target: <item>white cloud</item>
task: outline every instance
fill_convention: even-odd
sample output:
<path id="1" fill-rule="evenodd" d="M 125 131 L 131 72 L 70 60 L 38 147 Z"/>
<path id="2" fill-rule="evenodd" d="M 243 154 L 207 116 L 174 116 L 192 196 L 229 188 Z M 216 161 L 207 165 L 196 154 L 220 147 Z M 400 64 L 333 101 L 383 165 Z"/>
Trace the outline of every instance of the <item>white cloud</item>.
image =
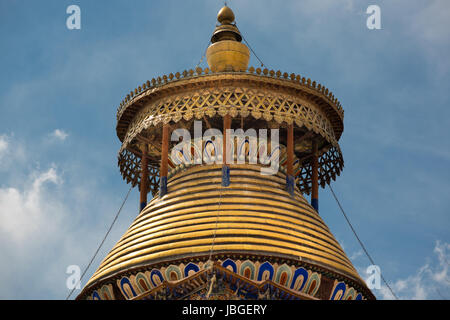
<path id="1" fill-rule="evenodd" d="M 22 145 L 13 139 L 15 134 L 11 133 L 10 135 L 0 135 L 0 171 L 10 168 L 12 165 L 16 165 L 22 162 L 25 158 L 25 151 Z M 4 182 L 4 178 L 3 181 L 0 180 L 2 182 Z"/>
<path id="2" fill-rule="evenodd" d="M 49 184 L 58 185 L 62 183 L 62 179 L 58 175 L 55 168 L 53 167 L 46 171 L 33 174 L 30 182 L 25 184 L 22 189 L 12 187 L 0 188 L 0 219 L 2 222 L 0 225 L 1 236 L 17 244 L 22 244 L 31 240 L 35 241 L 45 231 L 49 231 L 60 220 L 58 216 L 57 212 L 61 212 L 62 206 L 57 202 L 53 201 L 48 197 L 47 186 Z"/>
<path id="3" fill-rule="evenodd" d="M 421 267 L 414 275 L 401 279 L 396 280 L 391 286 L 396 295 L 401 299 L 415 300 L 436 299 L 449 299 L 449 296 L 442 295 L 450 293 L 450 283 L 448 270 L 449 266 L 448 261 L 450 257 L 450 244 L 437 241 L 433 251 L 434 255 L 434 260 L 428 262 Z M 386 299 L 391 299 L 395 298 L 384 284 L 380 290 L 381 298 Z"/>
<path id="4" fill-rule="evenodd" d="M 450 244 L 446 243 L 442 244 L 438 242 L 434 249 L 434 253 L 436 254 L 438 258 L 439 264 L 441 266 L 441 270 L 436 272 L 432 275 L 433 280 L 437 282 L 440 282 L 449 284 L 448 272 L 449 264 L 448 260 L 449 256 L 448 252 L 446 252 L 450 250 Z"/>
<path id="5" fill-rule="evenodd" d="M 34 170 L 21 185 L 0 188 L 0 240 L 2 244 L 0 248 L 0 255 L 3 263 L 0 264 L 0 281 L 2 285 L 0 289 L 0 299 L 47 298 L 53 296 L 63 298 L 65 290 L 65 269 L 73 254 L 74 261 L 79 254 L 75 254 L 77 241 L 74 236 L 73 219 L 70 214 L 70 206 L 66 204 L 63 196 L 66 188 L 60 173 L 57 167 L 53 166 L 45 170 Z M 78 240 L 79 246 L 84 247 L 84 243 Z M 29 283 L 33 284 L 30 289 Z"/>
<path id="6" fill-rule="evenodd" d="M 448 39 L 450 36 L 450 23 L 448 19 L 450 12 L 450 4 L 448 0 L 433 0 L 427 2 L 427 6 L 418 12 L 416 18 L 411 22 L 415 23 L 412 26 L 418 37 L 419 37 L 428 43 L 438 47 L 444 39 Z"/>
<path id="7" fill-rule="evenodd" d="M 450 2 L 447 0 L 430 0 L 428 1 L 421 1 L 411 2 L 408 6 L 402 5 L 397 6 L 393 3 L 395 7 L 395 11 L 391 13 L 395 14 L 398 18 L 400 25 L 403 29 L 403 33 L 404 37 L 414 37 L 414 41 L 432 66 L 433 77 L 439 77 L 447 75 L 450 71 L 450 63 L 448 57 L 450 50 L 449 42 L 450 32 L 450 22 L 448 18 L 450 14 Z M 404 14 L 405 10 L 412 14 Z"/>
<path id="8" fill-rule="evenodd" d="M 65 298 L 69 291 L 66 286 L 66 266 L 75 264 L 84 268 L 107 229 L 104 217 L 111 221 L 111 217 L 117 210 L 120 200 L 99 185 L 96 178 L 90 179 L 85 167 L 73 160 L 65 161 L 61 168 L 53 164 L 42 168 L 42 161 L 32 160 L 33 165 L 30 166 L 30 159 L 37 159 L 35 152 L 42 149 L 42 145 L 31 148 L 29 144 L 21 142 L 10 135 L 1 139 L 13 147 L 8 148 L 7 167 L 0 175 L 0 258 L 0 299 L 34 299 Z M 82 282 L 83 286 L 99 263 L 130 223 L 133 215 L 118 222 Z M 26 162 L 18 162 L 17 150 L 27 150 Z M 128 210 L 135 212 L 134 204 L 130 202 Z M 78 289 L 71 298 L 74 298 L 79 291 Z"/>
<path id="9" fill-rule="evenodd" d="M 2 158 L 6 153 L 8 149 L 9 145 L 7 138 L 7 136 L 3 135 L 1 135 L 0 138 L 0 161 Z"/>
<path id="10" fill-rule="evenodd" d="M 2 257 L 0 265 L 0 299 L 32 299 L 64 298 L 69 291 L 66 287 L 66 267 L 71 264 L 79 264 L 82 268 L 99 242 L 97 230 L 104 231 L 104 222 L 97 221 L 93 223 L 82 224 L 82 220 L 87 220 L 92 213 L 89 209 L 84 209 L 91 203 L 94 211 L 113 212 L 112 208 L 106 208 L 100 209 L 94 205 L 90 199 L 78 198 L 73 185 L 66 185 L 63 180 L 61 172 L 54 166 L 44 170 L 34 170 L 21 185 L 0 188 L 0 243 L 0 256 Z M 85 184 L 77 187 L 85 189 L 88 185 Z M 92 194 L 98 194 L 98 190 L 91 190 Z M 88 273 L 83 281 L 83 285 L 88 278 Z M 32 289 L 28 286 L 32 283 Z"/>
<path id="11" fill-rule="evenodd" d="M 56 129 L 51 133 L 51 137 L 52 137 L 61 141 L 64 141 L 68 136 L 68 134 L 64 131 L 60 129 Z"/>
<path id="12" fill-rule="evenodd" d="M 361 249 L 351 254 L 349 258 L 352 262 L 353 261 L 362 256 L 363 256 L 364 253 L 363 250 L 361 250 Z"/>

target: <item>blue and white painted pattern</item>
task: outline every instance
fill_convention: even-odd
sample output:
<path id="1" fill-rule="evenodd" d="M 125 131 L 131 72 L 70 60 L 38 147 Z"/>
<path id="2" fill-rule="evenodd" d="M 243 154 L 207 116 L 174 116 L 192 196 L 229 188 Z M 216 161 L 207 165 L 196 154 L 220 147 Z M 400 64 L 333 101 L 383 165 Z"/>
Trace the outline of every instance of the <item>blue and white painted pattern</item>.
<path id="1" fill-rule="evenodd" d="M 301 267 L 291 265 L 274 263 L 266 261 L 236 260 L 226 259 L 222 261 L 219 260 L 222 266 L 230 271 L 257 283 L 261 283 L 267 280 L 271 280 L 295 292 L 309 295 L 315 297 L 320 287 L 322 276 L 320 273 Z M 175 283 L 188 277 L 206 268 L 206 264 L 202 262 L 197 263 L 189 262 L 190 263 L 176 265 L 172 264 L 158 269 L 153 269 L 143 272 L 139 272 L 132 275 L 124 276 L 116 282 L 116 284 L 123 296 L 127 299 L 131 299 L 140 295 L 160 285 L 165 281 Z M 330 297 L 331 300 L 364 300 L 363 296 L 353 288 L 342 282 L 335 280 L 333 288 Z M 114 296 L 111 283 L 102 287 L 91 294 L 90 299 L 105 300 L 114 299 Z"/>

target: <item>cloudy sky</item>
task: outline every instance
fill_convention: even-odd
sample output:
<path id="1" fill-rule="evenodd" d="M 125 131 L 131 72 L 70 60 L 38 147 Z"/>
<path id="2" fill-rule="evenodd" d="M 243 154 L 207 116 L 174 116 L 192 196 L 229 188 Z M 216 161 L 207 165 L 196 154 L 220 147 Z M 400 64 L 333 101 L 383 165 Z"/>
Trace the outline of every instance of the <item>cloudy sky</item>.
<path id="1" fill-rule="evenodd" d="M 224 2 L 211 0 L 167 1 L 134 0 L 58 1 L 5 0 L 0 2 L 0 36 L 1 40 L 0 86 L 0 299 L 65 299 L 69 292 L 66 286 L 68 265 L 86 266 L 112 221 L 129 187 L 121 178 L 117 165 L 117 154 L 120 144 L 115 133 L 115 115 L 118 104 L 131 89 L 156 76 L 193 68 L 200 60 L 216 23 L 216 14 Z M 327 86 L 341 101 L 345 110 L 345 129 L 341 141 L 346 167 L 333 187 L 359 235 L 396 294 L 402 299 L 450 299 L 450 169 L 450 59 L 450 2 L 446 0 L 282 0 L 231 0 L 227 3 L 234 10 L 239 28 L 263 62 L 271 69 L 303 74 Z M 370 264 L 341 214 L 328 189 L 320 189 L 320 212 L 364 279 Z M 138 214 L 138 194 L 134 189 L 113 230 L 83 281 L 83 286 L 102 259 Z M 368 30 L 366 9 L 372 3 L 381 7 L 381 30 Z M 66 8 L 74 3 L 81 8 L 81 30 L 68 30 Z M 380 299 L 391 299 L 385 286 L 373 292 Z M 251 64 L 258 67 L 258 62 L 253 56 Z"/>

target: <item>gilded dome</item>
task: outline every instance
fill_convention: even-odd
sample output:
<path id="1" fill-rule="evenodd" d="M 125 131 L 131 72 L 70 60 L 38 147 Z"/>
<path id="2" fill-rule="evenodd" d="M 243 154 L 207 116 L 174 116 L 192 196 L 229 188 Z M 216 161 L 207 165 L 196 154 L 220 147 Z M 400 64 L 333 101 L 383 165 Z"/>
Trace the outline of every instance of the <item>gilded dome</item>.
<path id="1" fill-rule="evenodd" d="M 139 215 L 119 241 L 103 261 L 86 286 L 92 289 L 111 279 L 118 279 L 123 275 L 134 269 L 151 270 L 158 266 L 164 265 L 168 266 L 177 260 L 198 258 L 206 262 L 209 255 L 227 258 L 249 255 L 263 260 L 269 257 L 310 264 L 338 274 L 358 286 L 365 288 L 364 282 L 359 276 L 352 264 L 322 219 L 297 189 L 293 198 L 284 189 L 285 177 L 281 172 L 273 176 L 262 176 L 258 165 L 235 165 L 231 166 L 231 185 L 226 188 L 221 187 L 221 165 L 212 165 L 192 167 L 173 176 L 168 185 L 168 194 L 161 199 L 156 196 Z"/>

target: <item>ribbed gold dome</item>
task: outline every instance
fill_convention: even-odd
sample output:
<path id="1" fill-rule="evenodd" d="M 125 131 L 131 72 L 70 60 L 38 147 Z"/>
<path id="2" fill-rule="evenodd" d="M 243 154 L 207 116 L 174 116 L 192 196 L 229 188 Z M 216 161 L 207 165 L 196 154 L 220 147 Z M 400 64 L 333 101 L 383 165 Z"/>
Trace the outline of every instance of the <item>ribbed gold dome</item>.
<path id="1" fill-rule="evenodd" d="M 196 166 L 179 173 L 170 179 L 168 187 L 168 194 L 161 199 L 155 197 L 140 214 L 101 264 L 88 283 L 87 287 L 98 281 L 136 267 L 146 265 L 150 266 L 164 261 L 190 257 L 208 256 L 212 250 L 214 254 L 239 253 L 248 253 L 264 256 L 281 257 L 304 261 L 335 270 L 347 277 L 362 283 L 352 264 L 321 218 L 296 189 L 295 197 L 291 197 L 284 189 L 285 177 L 282 173 L 272 176 L 262 176 L 258 165 L 231 165 L 231 186 L 226 188 L 221 188 L 221 165 Z"/>

